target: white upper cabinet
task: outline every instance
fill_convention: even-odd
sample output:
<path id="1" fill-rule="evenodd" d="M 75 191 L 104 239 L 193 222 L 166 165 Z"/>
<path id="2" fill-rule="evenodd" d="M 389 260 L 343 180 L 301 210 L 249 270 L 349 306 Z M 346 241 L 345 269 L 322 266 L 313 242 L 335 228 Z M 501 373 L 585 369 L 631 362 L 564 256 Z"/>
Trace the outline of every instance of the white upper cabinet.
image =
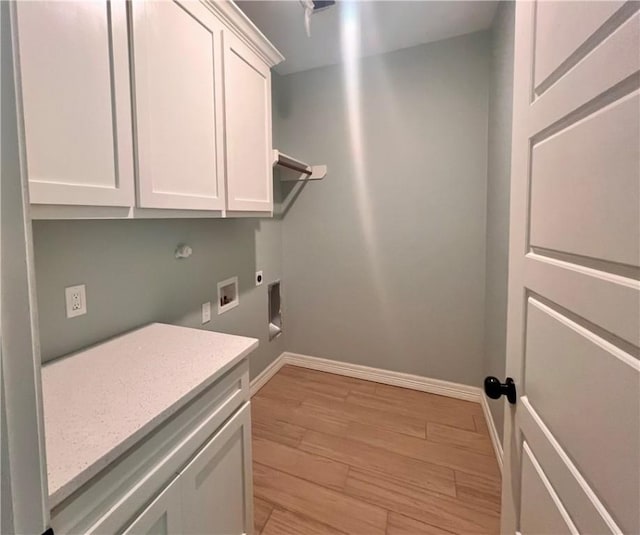
<path id="1" fill-rule="evenodd" d="M 17 58 L 24 125 L 23 137 L 32 203 L 99 206 L 131 206 L 134 201 L 134 178 L 126 8 L 124 0 L 107 1 L 36 2 L 15 2 L 15 20 L 18 36 Z"/>
<path id="2" fill-rule="evenodd" d="M 168 0 L 161 2 L 134 1 L 132 5 L 132 41 L 138 169 L 138 201 L 141 208 L 220 210 L 225 209 L 222 150 L 223 116 L 221 77 L 221 24 L 202 3 Z"/>
<path id="3" fill-rule="evenodd" d="M 229 217 L 240 212 L 273 212 L 270 68 L 284 59 L 231 0 L 113 0 L 73 1 L 23 1 L 14 3 L 18 45 L 15 59 L 21 73 L 18 107 L 24 118 L 23 136 L 33 218 Z"/>
<path id="4" fill-rule="evenodd" d="M 225 125 L 227 194 L 227 209 L 233 211 L 273 211 L 271 112 L 270 68 L 237 37 L 230 32 L 225 31 L 223 35 L 224 47 Z"/>

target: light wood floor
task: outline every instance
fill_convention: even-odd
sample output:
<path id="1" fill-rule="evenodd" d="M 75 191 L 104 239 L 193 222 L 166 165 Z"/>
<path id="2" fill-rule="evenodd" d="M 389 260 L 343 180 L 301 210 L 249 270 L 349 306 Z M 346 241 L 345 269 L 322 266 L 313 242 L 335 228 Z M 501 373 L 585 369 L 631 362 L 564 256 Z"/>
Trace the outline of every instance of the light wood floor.
<path id="1" fill-rule="evenodd" d="M 286 365 L 252 399 L 255 532 L 263 535 L 376 534 L 399 535 L 446 535 L 452 533 L 499 533 L 500 475 L 480 405 L 473 403 Z"/>

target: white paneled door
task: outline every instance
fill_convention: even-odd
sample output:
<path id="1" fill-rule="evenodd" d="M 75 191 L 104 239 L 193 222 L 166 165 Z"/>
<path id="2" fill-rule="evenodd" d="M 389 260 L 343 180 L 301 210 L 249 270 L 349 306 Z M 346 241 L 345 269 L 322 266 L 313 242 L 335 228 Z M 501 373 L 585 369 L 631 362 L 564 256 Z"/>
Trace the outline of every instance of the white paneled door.
<path id="1" fill-rule="evenodd" d="M 516 13 L 509 295 L 507 349 L 507 374 L 515 379 L 519 395 L 505 421 L 505 470 L 503 484 L 503 532 L 530 535 L 570 533 L 640 533 L 640 63 L 640 4 L 636 2 L 537 2 L 518 2 Z"/>

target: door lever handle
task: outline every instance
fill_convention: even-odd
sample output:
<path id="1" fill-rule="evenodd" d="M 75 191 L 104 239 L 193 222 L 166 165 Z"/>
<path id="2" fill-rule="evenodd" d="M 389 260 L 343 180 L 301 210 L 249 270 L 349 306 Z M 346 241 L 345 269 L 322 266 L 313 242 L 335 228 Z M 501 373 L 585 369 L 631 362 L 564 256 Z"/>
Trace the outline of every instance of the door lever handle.
<path id="1" fill-rule="evenodd" d="M 517 397 L 515 383 L 511 377 L 506 378 L 505 383 L 501 383 L 496 377 L 489 376 L 484 379 L 484 390 L 487 396 L 493 399 L 499 399 L 502 395 L 506 396 L 510 404 L 515 404 Z"/>

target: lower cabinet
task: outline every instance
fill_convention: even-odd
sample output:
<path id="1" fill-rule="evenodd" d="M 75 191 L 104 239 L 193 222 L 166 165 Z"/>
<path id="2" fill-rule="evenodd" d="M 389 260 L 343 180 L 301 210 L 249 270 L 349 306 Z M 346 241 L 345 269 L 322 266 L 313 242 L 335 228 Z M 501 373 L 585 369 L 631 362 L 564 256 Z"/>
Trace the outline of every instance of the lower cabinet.
<path id="1" fill-rule="evenodd" d="M 202 448 L 195 456 L 142 512 L 122 532 L 128 535 L 164 534 L 169 535 L 203 535 L 237 535 L 253 532 L 250 408 L 249 404 L 245 404 Z"/>
<path id="2" fill-rule="evenodd" d="M 182 509 L 180 485 L 180 479 L 174 479 L 161 493 L 123 532 L 124 535 L 168 535 L 172 533 L 182 533 Z"/>
<path id="3" fill-rule="evenodd" d="M 253 532 L 252 469 L 250 415 L 250 408 L 247 403 L 195 457 L 180 474 L 182 499 L 183 527 L 181 533 L 195 535 L 208 534 L 237 534 Z"/>

